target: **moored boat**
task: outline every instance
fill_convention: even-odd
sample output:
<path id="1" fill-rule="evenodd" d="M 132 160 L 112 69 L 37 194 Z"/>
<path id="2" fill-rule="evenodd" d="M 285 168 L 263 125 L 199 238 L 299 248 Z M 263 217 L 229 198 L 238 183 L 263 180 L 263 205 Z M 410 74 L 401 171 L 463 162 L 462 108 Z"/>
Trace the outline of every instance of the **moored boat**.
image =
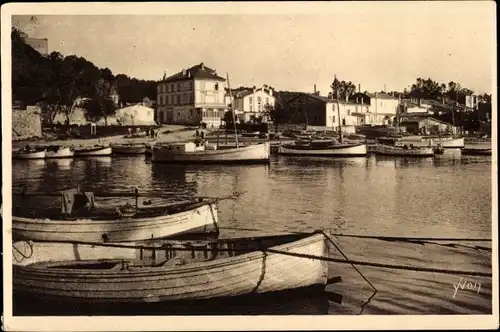
<path id="1" fill-rule="evenodd" d="M 463 148 L 460 152 L 464 155 L 488 156 L 491 156 L 492 154 L 492 149 L 490 148 Z"/>
<path id="2" fill-rule="evenodd" d="M 432 157 L 435 153 L 434 148 L 430 147 L 426 147 L 404 146 L 400 146 L 380 144 L 377 144 L 373 146 L 372 150 L 375 154 L 380 155 L 406 156 L 409 157 Z"/>
<path id="3" fill-rule="evenodd" d="M 97 156 L 108 156 L 112 155 L 112 148 L 108 146 L 104 146 L 98 145 L 97 146 L 85 147 L 79 147 L 75 148 L 75 153 L 73 154 L 77 157 L 90 156 L 96 157 Z"/>
<path id="4" fill-rule="evenodd" d="M 318 140 L 316 141 L 312 141 L 308 144 L 304 142 L 296 142 L 293 144 L 284 144 L 279 146 L 278 154 L 284 155 L 307 156 L 320 156 L 343 157 L 351 157 L 366 156 L 367 152 L 367 146 L 363 143 L 336 143 L 329 140 Z"/>
<path id="5" fill-rule="evenodd" d="M 36 149 L 28 147 L 25 147 L 25 148 L 17 150 L 12 152 L 12 158 L 15 159 L 44 159 L 46 154 L 46 150 L 44 149 Z"/>
<path id="6" fill-rule="evenodd" d="M 463 137 L 459 137 L 445 136 L 446 137 L 420 136 L 417 135 L 413 136 L 404 136 L 395 140 L 402 144 L 412 144 L 419 147 L 428 147 L 430 146 L 435 147 L 440 146 L 443 148 L 464 148 L 465 142 Z"/>
<path id="7" fill-rule="evenodd" d="M 146 153 L 146 145 L 144 144 L 117 144 L 115 145 L 111 145 L 112 151 L 113 154 L 120 155 L 135 155 L 140 154 L 142 155 Z"/>
<path id="8" fill-rule="evenodd" d="M 51 146 L 49 147 L 48 147 L 46 151 L 45 158 L 69 158 L 73 157 L 75 153 L 73 149 L 69 147 Z"/>
<path id="9" fill-rule="evenodd" d="M 188 233 L 204 233 L 217 232 L 218 214 L 215 200 L 204 200 L 200 199 L 185 201 L 166 205 L 134 207 L 129 204 L 118 208 L 100 208 L 95 206 L 93 193 L 65 192 L 61 193 L 62 207 L 58 209 L 48 209 L 38 212 L 28 211 L 24 208 L 17 207 L 13 210 L 12 223 L 13 239 L 26 239 L 42 241 L 78 241 L 111 242 L 137 241 L 153 238 L 163 238 Z"/>
<path id="10" fill-rule="evenodd" d="M 151 303 L 230 298 L 252 294 L 263 294 L 312 287 L 324 289 L 328 281 L 328 266 L 325 260 L 311 257 L 328 257 L 328 238 L 323 232 L 296 234 L 202 241 L 170 241 L 166 242 L 152 241 L 147 244 L 124 245 L 104 244 L 105 248 L 93 243 L 39 243 L 31 241 L 13 243 L 13 263 L 14 296 L 29 295 L 52 302 L 95 305 L 144 304 Z"/>
<path id="11" fill-rule="evenodd" d="M 188 142 L 184 143 L 174 143 L 162 145 L 157 144 L 152 146 L 152 162 L 183 163 L 268 163 L 270 159 L 270 143 L 266 142 L 258 144 L 253 144 L 240 147 L 224 149 L 217 149 L 216 145 L 201 144 L 199 145 L 193 142 Z"/>

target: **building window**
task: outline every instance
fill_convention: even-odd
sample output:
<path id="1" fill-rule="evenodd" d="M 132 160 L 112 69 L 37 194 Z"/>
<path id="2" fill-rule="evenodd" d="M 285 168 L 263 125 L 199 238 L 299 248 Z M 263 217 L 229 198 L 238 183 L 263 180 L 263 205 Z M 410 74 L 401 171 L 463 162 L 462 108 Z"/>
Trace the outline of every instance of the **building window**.
<path id="1" fill-rule="evenodd" d="M 214 87 L 215 91 L 218 91 L 219 89 L 219 84 L 217 83 L 215 83 Z"/>
<path id="2" fill-rule="evenodd" d="M 261 102 L 261 97 L 259 96 L 258 95 L 257 100 L 257 101 L 260 106 Z"/>
<path id="3" fill-rule="evenodd" d="M 335 116 L 332 116 L 332 123 L 336 123 L 336 119 Z"/>
<path id="4" fill-rule="evenodd" d="M 266 104 L 269 104 L 269 97 L 266 97 L 265 100 Z"/>
<path id="5" fill-rule="evenodd" d="M 171 105 L 171 95 L 168 95 L 167 98 L 167 105 Z"/>
<path id="6" fill-rule="evenodd" d="M 168 92 L 172 92 L 172 83 L 169 83 L 168 86 Z"/>

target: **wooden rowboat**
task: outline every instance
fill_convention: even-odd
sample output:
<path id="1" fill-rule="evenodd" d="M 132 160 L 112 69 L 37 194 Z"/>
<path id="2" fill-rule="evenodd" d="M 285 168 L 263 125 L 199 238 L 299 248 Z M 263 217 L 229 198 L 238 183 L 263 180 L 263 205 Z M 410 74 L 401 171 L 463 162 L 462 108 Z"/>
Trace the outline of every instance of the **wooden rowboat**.
<path id="1" fill-rule="evenodd" d="M 241 147 L 224 149 L 218 149 L 214 146 L 207 145 L 197 146 L 191 142 L 186 143 L 173 143 L 165 145 L 152 145 L 152 162 L 180 163 L 187 163 L 208 164 L 216 163 L 220 164 L 227 163 L 268 163 L 270 159 L 270 142 L 258 144 L 254 144 Z"/>
<path id="2" fill-rule="evenodd" d="M 44 241 L 76 241 L 113 242 L 136 241 L 154 238 L 161 238 L 188 233 L 209 233 L 217 230 L 218 214 L 217 207 L 214 200 L 195 200 L 160 206 L 146 207 L 140 207 L 136 210 L 132 206 L 128 206 L 128 210 L 91 209 L 82 215 L 64 215 L 59 211 L 53 211 L 49 209 L 40 213 L 27 212 L 21 208 L 13 211 L 12 222 L 13 239 L 26 239 Z"/>
<path id="3" fill-rule="evenodd" d="M 340 157 L 350 157 L 367 156 L 367 146 L 363 143 L 334 143 L 330 140 L 315 140 L 308 144 L 297 142 L 294 144 L 284 144 L 279 147 L 278 153 L 282 155 L 301 156 L 317 156 Z"/>
<path id="4" fill-rule="evenodd" d="M 376 144 L 373 148 L 373 152 L 378 155 L 406 156 L 407 157 L 432 157 L 435 153 L 434 148 L 430 147 L 414 147 L 394 146 L 382 144 Z"/>
<path id="5" fill-rule="evenodd" d="M 54 243 L 18 242 L 13 244 L 13 265 L 14 296 L 26 294 L 57 303 L 103 304 L 107 305 L 152 303 L 227 298 L 252 294 L 262 294 L 316 286 L 324 289 L 328 281 L 328 266 L 326 261 L 308 256 L 323 257 L 328 255 L 328 239 L 321 231 L 310 234 L 300 234 L 190 242 L 183 241 L 158 243 L 157 241 L 148 246 L 103 244 L 112 248 L 100 248 L 100 244 Z"/>
<path id="6" fill-rule="evenodd" d="M 116 144 L 118 145 L 113 145 L 111 146 L 112 150 L 112 153 L 118 155 L 139 155 L 137 154 L 144 155 L 146 152 L 146 145 L 144 144 Z"/>
<path id="7" fill-rule="evenodd" d="M 16 150 L 18 151 L 13 151 L 12 155 L 13 159 L 44 159 L 46 154 L 46 150 L 44 148 L 43 150 L 37 149 L 33 149 L 25 148 L 27 149 Z"/>
<path id="8" fill-rule="evenodd" d="M 467 155 L 486 156 L 491 156 L 492 154 L 492 149 L 490 148 L 465 148 L 461 150 L 461 152 L 463 155 Z"/>
<path id="9" fill-rule="evenodd" d="M 83 147 L 75 148 L 75 156 L 79 157 L 88 156 L 110 156 L 112 153 L 112 149 L 111 147 L 101 146 L 94 146 L 92 147 Z"/>

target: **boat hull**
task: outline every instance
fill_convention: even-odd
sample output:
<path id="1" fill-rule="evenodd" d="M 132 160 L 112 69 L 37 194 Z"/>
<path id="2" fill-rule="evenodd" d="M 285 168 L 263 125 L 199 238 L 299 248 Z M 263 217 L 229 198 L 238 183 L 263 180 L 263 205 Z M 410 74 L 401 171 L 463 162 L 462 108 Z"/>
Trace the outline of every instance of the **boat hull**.
<path id="1" fill-rule="evenodd" d="M 448 137 L 440 138 L 429 138 L 414 136 L 416 137 L 406 137 L 398 139 L 397 142 L 404 145 L 409 145 L 411 144 L 416 147 L 436 147 L 440 146 L 443 148 L 464 148 L 465 142 L 463 137 L 459 138 L 446 138 Z"/>
<path id="2" fill-rule="evenodd" d="M 252 294 L 263 294 L 315 286 L 325 287 L 328 279 L 328 264 L 323 260 L 292 256 L 258 250 L 234 256 L 231 252 L 231 248 L 240 248 L 246 244 L 231 245 L 222 241 L 221 247 L 228 249 L 222 258 L 215 257 L 223 254 L 215 248 L 207 247 L 206 251 L 196 251 L 196 255 L 201 255 L 197 261 L 189 250 L 185 256 L 167 259 L 163 265 L 143 268 L 113 268 L 105 270 L 59 269 L 47 268 L 52 263 L 28 265 L 24 266 L 17 264 L 13 266 L 14 292 L 37 294 L 38 297 L 57 302 L 95 304 L 157 303 L 161 302 L 202 300 L 242 296 Z M 271 249 L 306 255 L 325 256 L 328 252 L 328 245 L 325 235 L 318 233 L 288 243 L 272 246 Z M 196 260 L 185 265 L 174 263 L 182 261 L 184 257 Z M 160 248 L 155 258 L 164 251 L 166 258 L 169 251 Z M 121 266 L 120 259 L 109 262 Z M 78 250 L 73 257 L 78 259 Z M 137 248 L 134 255 L 138 255 Z"/>
<path id="3" fill-rule="evenodd" d="M 468 155 L 485 156 L 491 156 L 492 154 L 492 150 L 487 148 L 483 149 L 484 148 L 465 148 L 460 152 L 464 155 Z"/>
<path id="4" fill-rule="evenodd" d="M 66 147 L 64 148 L 60 148 L 56 151 L 46 151 L 45 158 L 49 159 L 56 158 L 70 158 L 74 156 L 74 151 L 69 148 L 70 147 Z"/>
<path id="5" fill-rule="evenodd" d="M 116 155 L 141 155 L 146 154 L 146 146 L 142 145 L 136 146 L 129 146 L 123 145 L 125 146 L 112 146 L 112 153 Z"/>
<path id="6" fill-rule="evenodd" d="M 75 154 L 74 155 L 78 157 L 90 156 L 94 157 L 99 156 L 108 156 L 112 155 L 112 148 L 110 147 L 105 147 L 107 148 L 86 149 L 79 150 L 75 150 Z"/>
<path id="7" fill-rule="evenodd" d="M 45 151 L 27 152 L 14 152 L 12 155 L 13 159 L 44 159 L 46 155 L 46 151 L 44 150 Z"/>
<path id="8" fill-rule="evenodd" d="M 187 233 L 208 233 L 217 229 L 218 217 L 218 211 L 215 203 L 209 202 L 195 207 L 189 210 L 169 215 L 164 215 L 146 218 L 127 218 L 116 220 L 93 220 L 89 219 L 71 220 L 54 220 L 29 218 L 16 216 L 12 216 L 12 226 L 13 238 L 43 241 L 75 241 L 110 242 L 139 241 L 154 238 L 162 238 Z"/>
<path id="9" fill-rule="evenodd" d="M 366 144 L 356 144 L 352 145 L 349 145 L 345 147 L 339 147 L 323 149 L 303 149 L 296 147 L 283 145 L 278 148 L 278 154 L 284 155 L 301 156 L 317 156 L 340 157 L 362 157 L 367 155 L 367 148 Z"/>
<path id="10" fill-rule="evenodd" d="M 270 142 L 260 144 L 250 145 L 238 148 L 218 150 L 209 150 L 190 152 L 171 151 L 159 146 L 152 146 L 152 162 L 179 163 L 197 163 L 201 164 L 214 163 L 268 163 L 270 159 Z"/>
<path id="11" fill-rule="evenodd" d="M 426 147 L 422 147 L 410 149 L 404 149 L 403 147 L 395 146 L 391 146 L 378 144 L 373 147 L 372 151 L 376 154 L 381 155 L 401 156 L 410 157 L 431 157 L 435 154 L 433 148 Z"/>

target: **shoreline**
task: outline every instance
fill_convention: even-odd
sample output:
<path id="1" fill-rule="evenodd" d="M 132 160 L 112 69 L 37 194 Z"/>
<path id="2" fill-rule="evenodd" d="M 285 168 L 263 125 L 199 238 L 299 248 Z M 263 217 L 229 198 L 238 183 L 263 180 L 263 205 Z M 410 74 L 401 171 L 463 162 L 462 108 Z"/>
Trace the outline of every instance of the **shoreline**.
<path id="1" fill-rule="evenodd" d="M 32 140 L 12 141 L 12 149 L 16 149 L 24 147 L 27 145 L 44 147 L 57 145 L 62 147 L 79 146 L 90 146 L 104 144 L 104 145 L 113 144 L 125 144 L 136 143 L 138 144 L 152 142 L 156 141 L 160 143 L 167 142 L 175 142 L 193 138 L 195 138 L 196 130 L 200 129 L 188 129 L 193 127 L 174 125 L 164 125 L 159 130 L 158 136 L 155 138 L 143 135 L 136 137 L 126 137 L 126 135 L 120 135 L 92 138 L 75 138 L 59 140 L 40 139 Z M 170 131 L 167 133 L 164 131 Z"/>

